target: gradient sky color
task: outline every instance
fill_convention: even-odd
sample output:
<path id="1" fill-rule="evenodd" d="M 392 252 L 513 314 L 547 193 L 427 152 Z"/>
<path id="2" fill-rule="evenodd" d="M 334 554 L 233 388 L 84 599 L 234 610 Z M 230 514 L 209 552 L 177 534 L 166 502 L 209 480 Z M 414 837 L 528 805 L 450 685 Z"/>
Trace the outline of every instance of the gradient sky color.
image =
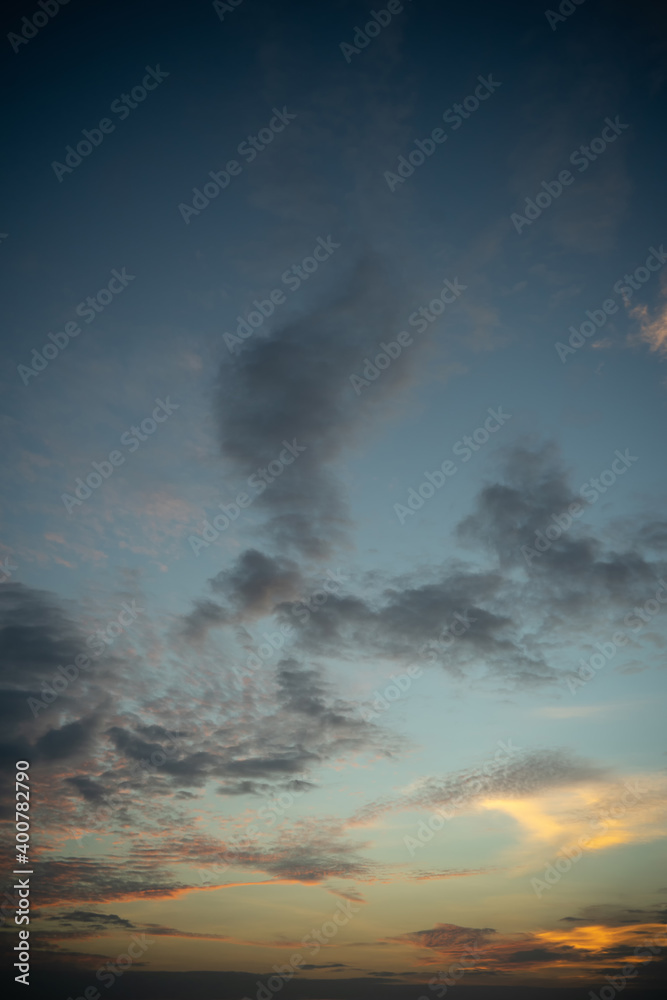
<path id="1" fill-rule="evenodd" d="M 658 4 L 589 1 L 556 5 L 405 3 L 102 3 L 64 3 L 43 25 L 37 4 L 11 5 L 3 16 L 6 150 L 0 240 L 4 286 L 2 433 L 5 453 L 0 575 L 6 893 L 13 894 L 14 762 L 31 762 L 31 987 L 34 996 L 181 998 L 426 998 L 554 997 L 656 996 L 666 959 L 664 664 L 667 612 L 664 434 L 667 381 L 667 224 L 664 177 L 665 28 Z M 9 956 L 18 931 L 5 895 L 1 944 Z"/>

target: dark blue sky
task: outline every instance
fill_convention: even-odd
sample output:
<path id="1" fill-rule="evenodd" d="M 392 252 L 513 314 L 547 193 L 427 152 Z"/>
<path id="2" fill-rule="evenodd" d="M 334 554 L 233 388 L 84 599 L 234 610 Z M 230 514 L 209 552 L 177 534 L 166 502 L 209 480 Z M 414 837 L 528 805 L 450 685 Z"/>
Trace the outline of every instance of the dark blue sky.
<path id="1" fill-rule="evenodd" d="M 209 973 L 217 979 L 171 981 L 174 995 L 256 996 L 274 968 L 294 962 L 293 995 L 363 996 L 373 981 L 403 997 L 435 994 L 465 947 L 481 949 L 464 982 L 491 998 L 500 986 L 600 990 L 665 923 L 654 872 L 665 834 L 664 758 L 660 749 L 667 582 L 664 443 L 667 340 L 667 220 L 664 178 L 665 17 L 655 3 L 561 2 L 562 21 L 535 3 L 402 4 L 318 3 L 117 3 L 48 2 L 48 24 L 36 4 L 12 5 L 3 12 L 4 178 L 0 221 L 3 291 L 2 440 L 5 458 L 0 546 L 0 639 L 5 765 L 28 759 L 36 791 L 31 849 L 36 866 L 32 983 L 80 993 L 139 935 L 153 936 L 150 948 L 114 989 L 162 1000 L 165 973 Z M 13 836 L 13 785 L 2 807 Z M 355 53 L 354 34 L 381 21 Z M 658 965 L 642 964 L 640 980 L 650 986 Z M 348 922 L 332 921 L 341 904 L 354 907 Z M 234 161 L 223 190 L 211 182 Z"/>

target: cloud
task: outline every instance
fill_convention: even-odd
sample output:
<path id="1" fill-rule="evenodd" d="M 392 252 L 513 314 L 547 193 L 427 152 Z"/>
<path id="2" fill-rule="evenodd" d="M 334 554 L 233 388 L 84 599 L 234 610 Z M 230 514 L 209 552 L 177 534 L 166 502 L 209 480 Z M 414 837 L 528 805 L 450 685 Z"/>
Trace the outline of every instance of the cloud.
<path id="1" fill-rule="evenodd" d="M 449 923 L 436 924 L 433 928 L 408 933 L 394 940 L 417 944 L 422 947 L 448 951 L 463 946 L 467 946 L 473 943 L 481 943 L 497 932 L 492 928 L 472 928 Z"/>
<path id="2" fill-rule="evenodd" d="M 234 620 L 241 621 L 255 618 L 270 614 L 277 603 L 296 599 L 300 595 L 303 585 L 303 580 L 297 565 L 290 559 L 268 556 L 254 549 L 244 551 L 231 569 L 219 573 L 209 582 L 213 591 L 226 596 L 236 611 Z"/>
<path id="3" fill-rule="evenodd" d="M 602 778 L 607 770 L 562 750 L 520 750 L 505 763 L 497 764 L 493 761 L 484 769 L 466 769 L 444 775 L 421 778 L 402 794 L 395 797 L 370 802 L 355 813 L 352 823 L 365 824 L 373 821 L 384 813 L 409 810 L 430 811 L 441 808 L 453 813 L 470 810 L 482 802 L 502 799 L 519 800 L 530 798 L 550 789 L 564 788 Z"/>
<path id="4" fill-rule="evenodd" d="M 339 298 L 267 335 L 253 337 L 235 363 L 221 365 L 218 418 L 222 454 L 245 478 L 279 457 L 285 439 L 305 448 L 262 493 L 255 505 L 270 517 L 264 531 L 282 551 L 291 549 L 313 559 L 328 555 L 333 544 L 343 542 L 350 522 L 342 492 L 331 468 L 345 446 L 351 445 L 379 403 L 392 395 L 406 379 L 411 360 L 401 358 L 382 374 L 366 397 L 354 395 L 349 376 L 360 372 L 368 353 L 376 353 L 380 342 L 397 334 L 396 316 L 401 315 L 395 280 L 377 257 L 368 256 L 359 263 Z"/>
<path id="5" fill-rule="evenodd" d="M 40 868 L 43 878 L 39 893 L 39 903 L 43 906 L 62 904 L 67 902 L 103 904 L 115 900 L 172 898 L 191 888 L 185 882 L 174 880 L 162 865 L 111 856 L 100 860 L 92 860 L 65 856 L 56 860 L 40 859 Z"/>
<path id="6" fill-rule="evenodd" d="M 174 710 L 181 727 L 170 734 L 162 724 L 143 725 L 139 717 L 127 712 L 105 727 L 97 725 L 99 763 L 86 762 L 86 766 L 66 776 L 61 787 L 69 791 L 62 804 L 70 809 L 66 822 L 71 826 L 109 822 L 113 825 L 134 822 L 145 799 L 155 800 L 148 822 L 176 824 L 176 794 L 184 789 L 188 795 L 213 783 L 219 795 L 264 797 L 284 791 L 296 795 L 315 789 L 312 773 L 327 765 L 349 759 L 354 754 L 390 757 L 405 744 L 401 738 L 360 717 L 356 703 L 339 697 L 320 669 L 307 669 L 294 659 L 279 660 L 274 672 L 265 672 L 240 692 L 222 687 L 188 703 L 182 696 Z M 84 723 L 77 723 L 57 737 L 61 741 L 84 738 Z M 210 721 L 204 725 L 201 716 L 202 710 L 210 714 Z M 168 705 L 162 700 L 161 709 L 164 714 Z M 166 819 L 168 804 L 173 814 Z"/>
<path id="7" fill-rule="evenodd" d="M 196 599 L 193 610 L 183 617 L 182 632 L 187 639 L 196 643 L 202 640 L 212 628 L 223 626 L 229 622 L 230 617 L 227 611 L 213 601 L 205 599 Z"/>
<path id="8" fill-rule="evenodd" d="M 72 662 L 76 654 L 84 651 L 83 638 L 76 626 L 67 616 L 61 605 L 48 592 L 34 589 L 18 583 L 0 584 L 0 683 L 12 691 L 49 679 L 60 664 Z"/>
<path id="9" fill-rule="evenodd" d="M 260 884 L 256 882 L 237 883 L 230 877 L 236 869 L 270 876 L 270 884 L 288 883 L 321 884 L 333 879 L 372 881 L 385 869 L 363 857 L 361 853 L 368 844 L 354 841 L 344 835 L 341 821 L 321 817 L 313 820 L 300 819 L 279 830 L 264 826 L 262 838 L 246 835 L 238 840 L 225 841 L 199 835 L 164 837 L 149 845 L 143 840 L 135 844 L 135 856 L 139 862 L 150 866 L 157 865 L 185 864 L 198 867 L 218 885 L 222 880 L 227 886 Z M 331 892 L 358 901 L 358 892 L 342 892 L 332 885 Z"/>
<path id="10" fill-rule="evenodd" d="M 480 802 L 482 808 L 506 813 L 517 824 L 519 835 L 513 847 L 504 852 L 503 860 L 519 872 L 542 879 L 546 867 L 565 855 L 576 855 L 576 861 L 585 853 L 609 849 L 626 844 L 648 843 L 659 840 L 667 834 L 667 780 L 662 774 L 645 774 L 621 781 L 616 777 L 590 774 L 566 786 L 540 789 L 530 798 L 518 798 L 492 792 Z"/>
<path id="11" fill-rule="evenodd" d="M 667 906 L 641 907 L 627 907 L 616 904 L 603 903 L 599 904 L 590 904 L 580 909 L 577 916 L 568 916 L 560 918 L 561 922 L 600 925 L 612 927 L 621 927 L 626 925 L 667 923 Z"/>
<path id="12" fill-rule="evenodd" d="M 480 567 L 452 557 L 444 565 L 428 567 L 394 580 L 374 574 L 362 595 L 352 592 L 331 594 L 316 615 L 309 616 L 294 638 L 295 646 L 309 655 L 410 661 L 439 664 L 458 680 L 468 679 L 500 689 L 522 689 L 559 681 L 563 674 L 553 653 L 569 646 L 579 637 L 588 646 L 602 606 L 608 611 L 610 633 L 634 604 L 643 604 L 660 586 L 660 578 L 667 570 L 662 541 L 665 530 L 662 520 L 647 518 L 645 525 L 626 525 L 624 540 L 615 529 L 613 547 L 607 543 L 604 527 L 594 533 L 586 524 L 586 503 L 571 485 L 556 445 L 548 443 L 541 445 L 519 444 L 500 451 L 497 478 L 480 490 L 470 513 L 457 525 L 456 536 L 462 545 L 472 548 L 487 562 Z M 546 550 L 527 562 L 525 552 L 575 501 L 585 514 L 557 536 Z M 283 601 L 273 611 L 283 625 L 292 621 L 292 605 Z M 600 473 L 598 462 L 591 472 Z"/>
<path id="13" fill-rule="evenodd" d="M 70 723 L 56 729 L 51 729 L 36 741 L 33 748 L 33 752 L 38 758 L 51 761 L 72 757 L 89 749 L 95 736 L 99 723 L 99 716 L 92 715 L 84 719 Z"/>
<path id="14" fill-rule="evenodd" d="M 44 919 L 48 921 L 56 921 L 65 925 L 84 925 L 92 931 L 114 930 L 119 928 L 126 929 L 134 929 L 135 925 L 130 921 L 115 914 L 106 914 L 95 911 L 74 910 L 54 915 L 48 915 Z"/>
<path id="15" fill-rule="evenodd" d="M 522 933 L 500 933 L 490 928 L 473 928 L 450 923 L 440 923 L 428 929 L 404 933 L 390 941 L 433 952 L 433 956 L 420 956 L 420 965 L 439 967 L 438 979 L 451 983 L 446 977 L 455 969 L 463 968 L 470 977 L 481 976 L 483 981 L 490 975 L 512 976 L 516 972 L 532 973 L 531 984 L 540 984 L 540 979 L 552 986 L 552 976 L 565 985 L 568 980 L 593 983 L 604 975 L 618 973 L 629 960 L 637 966 L 642 976 L 653 971 L 642 969 L 646 958 L 636 957 L 634 949 L 656 939 L 665 945 L 664 925 L 638 921 L 633 924 L 613 927 L 603 924 L 586 921 L 583 925 L 562 930 L 539 930 Z"/>

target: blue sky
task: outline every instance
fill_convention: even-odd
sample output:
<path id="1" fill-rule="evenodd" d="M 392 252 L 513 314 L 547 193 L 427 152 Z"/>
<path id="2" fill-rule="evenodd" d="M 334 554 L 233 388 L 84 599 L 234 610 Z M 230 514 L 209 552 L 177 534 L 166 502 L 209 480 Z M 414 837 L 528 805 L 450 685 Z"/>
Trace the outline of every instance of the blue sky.
<path id="1" fill-rule="evenodd" d="M 4 291 L 2 427 L 5 461 L 0 594 L 5 769 L 27 759 L 34 791 L 31 851 L 35 865 L 31 973 L 35 990 L 135 989 L 160 1000 L 168 972 L 179 995 L 301 996 L 371 996 L 376 983 L 397 997 L 437 996 L 464 948 L 479 949 L 462 974 L 476 997 L 500 996 L 499 987 L 560 987 L 573 998 L 622 975 L 650 991 L 659 979 L 665 889 L 655 877 L 666 829 L 662 708 L 667 586 L 664 447 L 667 265 L 661 117 L 665 79 L 659 12 L 650 4 L 564 3 L 560 21 L 534 5 L 405 3 L 356 53 L 347 48 L 373 15 L 359 3 L 241 3 L 63 5 L 34 33 L 20 26 L 39 9 L 19 4 L 5 16 L 6 175 L 1 216 Z M 315 950 L 305 935 L 326 925 L 337 928 Z M 234 346 L 230 336 L 249 315 L 255 332 Z M 152 940 L 139 957 L 128 951 L 133 933 Z M 7 785 L 3 814 L 13 837 L 14 807 Z M 133 957 L 123 980 L 112 962 L 125 952 Z M 210 185 L 235 160 L 224 190 Z M 4 914 L 4 946 L 17 931 Z"/>

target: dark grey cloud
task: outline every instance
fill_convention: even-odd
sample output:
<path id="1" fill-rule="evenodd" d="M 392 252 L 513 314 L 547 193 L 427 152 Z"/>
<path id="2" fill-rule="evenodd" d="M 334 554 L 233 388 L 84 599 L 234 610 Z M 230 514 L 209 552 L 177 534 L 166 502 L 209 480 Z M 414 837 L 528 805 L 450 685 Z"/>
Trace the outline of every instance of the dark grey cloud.
<path id="1" fill-rule="evenodd" d="M 561 670 L 552 653 L 577 636 L 587 642 L 604 616 L 609 633 L 623 624 L 624 615 L 654 596 L 667 569 L 659 543 L 649 554 L 646 537 L 661 541 L 661 521 L 650 522 L 648 535 L 635 525 L 627 525 L 624 539 L 598 528 L 595 534 L 586 521 L 588 503 L 571 486 L 556 446 L 548 444 L 531 448 L 520 444 L 501 453 L 497 480 L 481 490 L 470 514 L 457 526 L 457 538 L 480 551 L 486 564 L 482 569 L 453 558 L 441 566 L 421 569 L 410 577 L 384 583 L 375 574 L 363 594 L 339 593 L 330 595 L 325 604 L 305 621 L 295 637 L 296 646 L 311 655 L 398 659 L 437 663 L 461 680 L 484 666 L 486 684 L 511 690 L 561 681 Z M 544 532 L 575 501 L 584 513 L 543 553 L 527 562 L 522 548 L 535 545 L 537 531 Z M 282 623 L 291 621 L 291 605 L 285 601 L 274 609 Z"/>
<path id="2" fill-rule="evenodd" d="M 637 544 L 645 547 L 649 550 L 656 551 L 663 551 L 667 550 L 667 522 L 663 520 L 652 520 L 640 526 L 636 533 Z"/>
<path id="3" fill-rule="evenodd" d="M 311 615 L 295 637 L 299 647 L 311 654 L 374 658 L 378 656 L 406 661 L 437 662 L 454 675 L 463 678 L 469 666 L 485 663 L 489 671 L 503 678 L 507 684 L 526 686 L 541 683 L 554 675 L 541 653 L 524 641 L 520 622 L 515 620 L 515 610 L 505 596 L 505 581 L 500 573 L 480 573 L 453 566 L 448 570 L 426 571 L 433 581 L 406 585 L 403 581 L 387 587 L 373 598 L 350 595 L 331 595 L 315 615 Z M 292 617 L 290 604 L 278 605 L 275 613 L 286 624 Z"/>
<path id="4" fill-rule="evenodd" d="M 57 860 L 40 859 L 41 880 L 35 890 L 35 902 L 40 905 L 51 903 L 83 902 L 101 904 L 108 901 L 130 898 L 148 899 L 170 897 L 187 887 L 186 883 L 175 881 L 165 867 L 157 863 L 108 856 L 100 860 L 90 860 L 77 857 L 62 857 Z"/>
<path id="5" fill-rule="evenodd" d="M 628 907 L 611 903 L 589 904 L 580 909 L 576 915 L 563 917 L 560 921 L 573 924 L 577 923 L 615 927 L 627 925 L 659 923 L 667 924 L 667 905 L 658 905 L 650 907 Z"/>
<path id="6" fill-rule="evenodd" d="M 230 619 L 229 613 L 222 607 L 209 599 L 196 599 L 194 603 L 193 610 L 183 617 L 182 628 L 183 635 L 190 641 L 198 642 L 206 636 L 211 628 L 219 627 L 228 623 Z"/>
<path id="7" fill-rule="evenodd" d="M 57 729 L 51 729 L 36 741 L 33 752 L 40 758 L 48 760 L 58 760 L 69 758 L 90 748 L 99 724 L 99 718 L 96 714 L 87 718 L 67 724 Z"/>
<path id="8" fill-rule="evenodd" d="M 103 802 L 105 797 L 105 793 L 103 788 L 99 783 L 87 776 L 75 776 L 66 778 L 65 781 L 75 789 L 86 801 L 97 805 Z"/>
<path id="9" fill-rule="evenodd" d="M 86 656 L 90 665 L 91 650 L 87 645 L 84 633 L 68 614 L 64 606 L 49 593 L 14 582 L 0 585 L 0 711 L 4 740 L 0 747 L 0 762 L 11 769 L 16 760 L 25 758 L 37 764 L 80 757 L 92 749 L 103 716 L 89 704 L 97 698 L 105 700 L 99 691 L 91 697 L 86 671 L 80 669 L 78 677 L 64 681 L 58 667 L 69 667 L 79 655 Z M 109 679 L 116 665 L 113 657 L 105 656 L 95 664 L 95 682 Z M 54 689 L 52 685 L 56 677 L 59 682 Z"/>
<path id="10" fill-rule="evenodd" d="M 556 949 L 551 949 L 540 947 L 519 951 L 509 954 L 505 957 L 505 961 L 509 964 L 522 964 L 526 963 L 530 964 L 538 962 L 552 962 L 564 958 L 566 954 L 569 961 L 580 957 L 575 949 L 570 946 L 565 945 L 561 945 Z"/>
<path id="11" fill-rule="evenodd" d="M 307 971 L 317 969 L 335 969 L 350 968 L 344 963 L 330 963 L 314 964 L 307 963 L 303 964 L 300 964 L 299 969 Z"/>
<path id="12" fill-rule="evenodd" d="M 408 353 L 384 372 L 366 395 L 355 395 L 349 376 L 362 370 L 366 355 L 378 353 L 380 341 L 395 336 L 400 315 L 396 280 L 377 259 L 369 256 L 357 265 L 340 297 L 304 318 L 292 322 L 266 336 L 254 335 L 235 362 L 221 367 L 218 414 L 222 452 L 244 478 L 278 457 L 284 439 L 306 448 L 254 503 L 269 516 L 268 535 L 282 552 L 290 549 L 316 559 L 327 555 L 333 543 L 344 541 L 349 523 L 346 503 L 330 467 L 345 446 L 352 443 L 377 405 L 393 393 L 405 379 L 411 360 Z"/>
<path id="13" fill-rule="evenodd" d="M 638 539 L 660 542 L 662 529 L 656 521 L 646 525 L 647 533 L 640 527 L 628 530 L 625 540 L 616 538 L 609 544 L 602 534 L 595 534 L 586 521 L 593 503 L 572 486 L 558 449 L 552 442 L 538 447 L 516 446 L 504 451 L 499 480 L 480 491 L 473 511 L 457 528 L 461 539 L 484 548 L 503 569 L 521 568 L 530 576 L 530 587 L 538 587 L 538 596 L 563 612 L 587 610 L 597 601 L 605 600 L 617 605 L 626 605 L 646 594 L 647 588 L 656 584 L 667 565 L 662 560 L 648 561 L 641 553 Z M 534 549 L 538 532 L 555 534 L 554 516 L 567 515 L 569 506 L 576 502 L 583 511 L 538 557 L 527 559 L 523 547 Z M 601 460 L 591 471 L 590 479 L 600 474 L 605 464 Z M 599 501 L 606 495 L 595 491 Z M 632 477 L 631 465 L 626 474 Z"/>
<path id="14" fill-rule="evenodd" d="M 167 812 L 167 802 L 175 792 L 186 791 L 189 795 L 211 783 L 220 795 L 265 797 L 283 792 L 302 793 L 318 787 L 312 776 L 321 766 L 361 753 L 390 757 L 405 744 L 386 730 L 360 718 L 356 704 L 340 698 L 318 669 L 304 669 L 296 660 L 282 660 L 274 672 L 263 674 L 263 684 L 272 692 L 269 704 L 259 692 L 257 699 L 242 696 L 234 706 L 228 699 L 229 720 L 216 728 L 205 727 L 181 705 L 180 717 L 190 723 L 171 734 L 161 724 L 143 725 L 138 717 L 128 715 L 100 731 L 100 760 L 63 780 L 72 814 L 66 817 L 69 824 L 122 826 L 137 819 L 148 798 L 154 802 L 145 822 L 159 826 Z M 174 814 L 168 818 L 169 826 L 175 822 Z"/>
<path id="15" fill-rule="evenodd" d="M 118 929 L 116 928 L 132 929 L 136 926 L 130 921 L 115 914 L 108 914 L 84 910 L 74 910 L 59 914 L 44 917 L 48 921 L 56 921 L 65 925 L 86 925 L 95 930 Z"/>
<path id="16" fill-rule="evenodd" d="M 33 589 L 18 583 L 0 583 L 0 683 L 12 689 L 22 689 L 36 687 L 39 682 L 50 679 L 59 665 L 70 663 L 78 653 L 84 652 L 83 636 L 60 604 L 48 592 Z"/>
<path id="17" fill-rule="evenodd" d="M 450 923 L 439 923 L 434 927 L 405 934 L 395 940 L 419 944 L 424 947 L 447 951 L 462 946 L 469 946 L 473 943 L 482 943 L 486 941 L 488 936 L 497 933 L 493 928 L 473 928 Z"/>
<path id="18" fill-rule="evenodd" d="M 363 823 L 389 811 L 408 810 L 434 810 L 441 807 L 451 813 L 465 810 L 483 798 L 519 798 L 532 796 L 550 789 L 605 778 L 608 774 L 608 770 L 578 757 L 568 751 L 557 749 L 526 750 L 519 748 L 509 758 L 506 753 L 500 756 L 497 763 L 494 759 L 495 750 L 479 768 L 464 769 L 441 776 L 428 776 L 409 792 L 391 799 L 378 800 L 367 804 L 355 816 L 355 821 Z"/>
<path id="19" fill-rule="evenodd" d="M 236 620 L 240 621 L 269 614 L 277 603 L 284 600 L 294 600 L 299 596 L 303 587 L 303 579 L 296 563 L 286 558 L 268 556 L 255 549 L 249 549 L 242 553 L 233 567 L 218 574 L 209 582 L 213 591 L 225 596 L 236 612 Z"/>

